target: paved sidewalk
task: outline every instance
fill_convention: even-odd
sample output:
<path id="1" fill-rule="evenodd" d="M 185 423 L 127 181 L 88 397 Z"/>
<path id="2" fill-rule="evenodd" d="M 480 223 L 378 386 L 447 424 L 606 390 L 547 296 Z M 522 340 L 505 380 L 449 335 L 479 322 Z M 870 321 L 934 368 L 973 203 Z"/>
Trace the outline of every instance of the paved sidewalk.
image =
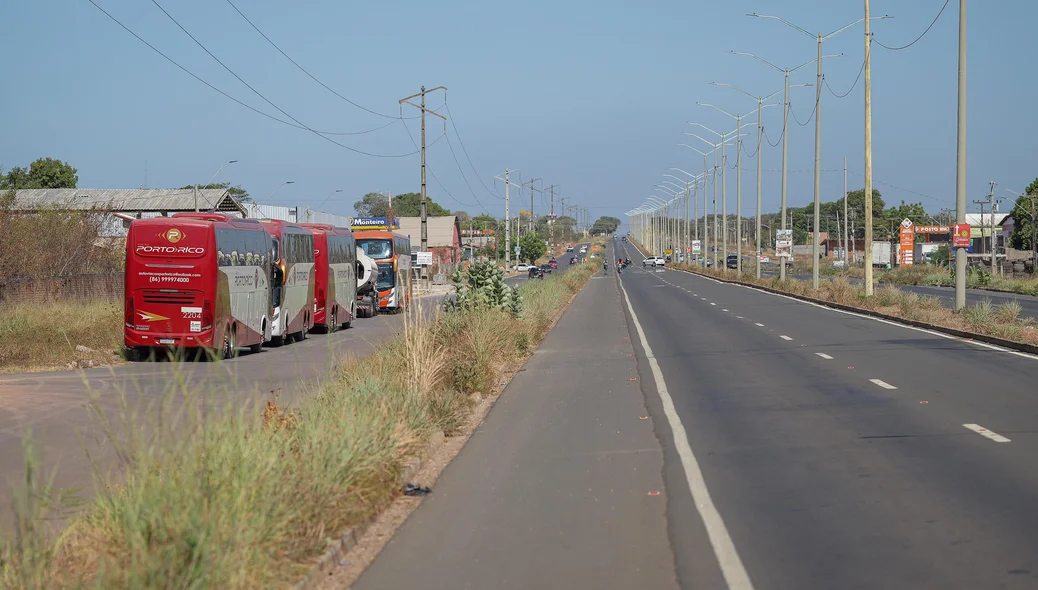
<path id="1" fill-rule="evenodd" d="M 502 396 L 473 437 L 440 478 L 431 494 L 413 514 L 354 586 L 357 590 L 411 588 L 434 589 L 593 588 L 597 590 L 678 587 L 666 521 L 667 499 L 662 486 L 663 457 L 637 381 L 636 365 L 612 272 L 605 278 L 599 273 L 582 292 Z"/>

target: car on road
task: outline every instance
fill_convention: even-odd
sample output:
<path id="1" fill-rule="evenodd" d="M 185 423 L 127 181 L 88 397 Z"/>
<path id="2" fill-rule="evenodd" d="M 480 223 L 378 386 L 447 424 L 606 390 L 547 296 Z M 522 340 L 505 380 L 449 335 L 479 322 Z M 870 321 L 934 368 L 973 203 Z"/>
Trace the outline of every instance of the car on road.
<path id="1" fill-rule="evenodd" d="M 513 269 L 518 272 L 527 272 L 534 266 L 529 264 L 521 263 L 514 266 Z"/>
<path id="2" fill-rule="evenodd" d="M 555 259 L 551 259 L 547 264 L 554 270 L 558 269 L 558 263 Z"/>
<path id="3" fill-rule="evenodd" d="M 643 259 L 643 267 L 650 266 L 658 267 L 661 266 L 665 266 L 665 262 L 664 258 L 657 256 L 651 256 Z"/>
<path id="4" fill-rule="evenodd" d="M 738 254 L 731 254 L 726 257 L 726 264 L 727 268 L 734 269 L 738 268 L 739 258 Z"/>
<path id="5" fill-rule="evenodd" d="M 539 267 L 535 266 L 529 266 L 528 274 L 528 278 L 532 279 L 537 278 L 543 279 L 545 274 L 543 270 Z"/>
<path id="6" fill-rule="evenodd" d="M 553 268 L 550 264 L 546 263 L 541 265 L 539 267 L 544 273 L 548 274 L 552 273 L 553 269 Z"/>
<path id="7" fill-rule="evenodd" d="M 574 249 L 572 245 L 568 246 L 567 245 L 566 252 L 569 253 L 570 253 L 574 251 Z"/>

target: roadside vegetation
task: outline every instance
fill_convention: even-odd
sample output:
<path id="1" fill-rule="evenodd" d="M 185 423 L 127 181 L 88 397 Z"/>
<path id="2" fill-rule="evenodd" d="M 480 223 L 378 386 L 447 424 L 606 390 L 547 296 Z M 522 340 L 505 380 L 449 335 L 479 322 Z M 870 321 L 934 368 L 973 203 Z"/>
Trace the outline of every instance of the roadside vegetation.
<path id="1" fill-rule="evenodd" d="M 76 515 L 62 514 L 63 492 L 53 489 L 46 474 L 39 472 L 37 450 L 30 436 L 26 442 L 28 475 L 17 489 L 14 531 L 0 542 L 0 588 L 24 590 L 78 588 L 264 588 L 290 585 L 304 575 L 330 542 L 349 527 L 371 517 L 400 493 L 404 461 L 420 452 L 433 433 L 458 434 L 472 406 L 471 394 L 496 394 L 504 377 L 527 357 L 596 268 L 594 264 L 577 265 L 568 272 L 525 284 L 515 294 L 501 283 L 502 270 L 478 263 L 457 278 L 461 298 L 428 320 L 409 312 L 402 333 L 364 360 L 348 359 L 341 363 L 334 378 L 310 391 L 291 409 L 273 395 L 261 408 L 243 408 L 240 398 L 207 403 L 203 413 L 200 394 L 178 386 L 176 396 L 183 397 L 175 429 L 156 422 L 145 430 L 125 404 L 115 412 L 93 407 L 120 459 L 122 471 L 114 477 L 98 470 L 96 496 Z M 70 522 L 59 535 L 46 528 L 47 520 L 58 515 Z"/>
<path id="2" fill-rule="evenodd" d="M 967 307 L 959 314 L 944 306 L 939 298 L 904 291 L 893 285 L 876 286 L 873 296 L 866 296 L 864 286 L 852 284 L 844 276 L 820 282 L 818 290 L 812 289 L 810 283 L 789 277 L 784 280 L 777 277 L 758 279 L 744 273 L 742 277 L 737 277 L 734 271 L 725 271 L 678 264 L 675 268 L 726 280 L 764 287 L 792 294 L 878 312 L 890 316 L 970 332 L 998 337 L 1014 341 L 1038 345 L 1038 323 L 1031 319 L 1020 317 L 1021 309 L 1019 303 L 1012 301 L 999 305 L 994 305 L 988 300 Z"/>
<path id="3" fill-rule="evenodd" d="M 0 373 L 6 373 L 52 369 L 62 369 L 110 364 L 119 360 L 122 343 L 122 302 L 92 301 L 88 302 L 56 302 L 0 306 Z"/>

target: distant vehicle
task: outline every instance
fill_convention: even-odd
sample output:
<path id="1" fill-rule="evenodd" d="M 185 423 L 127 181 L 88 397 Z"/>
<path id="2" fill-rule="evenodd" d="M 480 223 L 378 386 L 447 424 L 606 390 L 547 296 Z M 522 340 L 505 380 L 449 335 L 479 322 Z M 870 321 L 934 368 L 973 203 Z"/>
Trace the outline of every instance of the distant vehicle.
<path id="1" fill-rule="evenodd" d="M 239 346 L 246 346 L 257 353 L 271 334 L 273 256 L 271 237 L 257 221 L 234 218 L 220 213 L 177 213 L 172 216 L 131 221 L 126 241 L 124 343 L 131 359 L 140 359 L 152 348 L 209 350 L 224 358 L 235 357 Z"/>
<path id="2" fill-rule="evenodd" d="M 731 254 L 726 257 L 726 264 L 727 268 L 734 269 L 738 268 L 739 259 L 739 255 L 735 254 Z"/>
<path id="3" fill-rule="evenodd" d="M 585 254 L 587 251 L 587 246 L 581 246 L 580 251 L 581 254 Z"/>
<path id="4" fill-rule="evenodd" d="M 411 245 L 409 237 L 389 230 L 387 229 L 353 231 L 357 246 L 378 263 L 378 275 L 376 283 L 380 310 L 384 309 L 390 312 L 400 312 L 410 304 L 412 295 L 410 275 L 412 266 Z"/>
<path id="5" fill-rule="evenodd" d="M 314 325 L 328 332 L 337 331 L 340 327 L 349 328 L 356 317 L 357 271 L 356 244 L 351 230 L 326 224 L 299 224 L 314 233 L 315 262 L 317 269 L 316 274 L 316 308 L 314 314 Z"/>
<path id="6" fill-rule="evenodd" d="M 657 256 L 651 256 L 643 259 L 643 267 L 650 266 L 658 267 L 659 266 L 665 266 L 665 262 L 664 258 Z"/>
<path id="7" fill-rule="evenodd" d="M 553 272 L 553 268 L 550 264 L 547 263 L 540 265 L 540 269 L 545 273 L 549 274 Z"/>
<path id="8" fill-rule="evenodd" d="M 554 258 L 547 263 L 552 269 L 558 269 L 558 263 Z"/>
<path id="9" fill-rule="evenodd" d="M 569 264 L 573 264 L 577 262 L 577 258 L 574 256 L 570 258 L 569 263 Z"/>
<path id="10" fill-rule="evenodd" d="M 626 243 L 627 241 L 628 243 L 628 239 L 625 235 L 623 238 L 622 236 L 622 242 Z"/>
<path id="11" fill-rule="evenodd" d="M 266 228 L 273 241 L 274 282 L 273 287 L 273 307 L 271 343 L 278 344 L 304 340 L 308 332 L 314 326 L 316 271 L 314 252 L 314 234 L 308 229 L 294 223 L 270 219 L 264 219 L 259 222 Z"/>
<path id="12" fill-rule="evenodd" d="M 377 262 L 365 254 L 362 248 L 358 246 L 356 250 L 358 263 L 357 294 L 358 304 L 356 308 L 357 317 L 374 317 L 379 311 L 378 293 L 376 287 L 379 272 Z"/>
<path id="13" fill-rule="evenodd" d="M 833 265 L 833 267 L 838 268 L 842 268 L 846 266 L 846 261 L 842 260 L 834 260 Z"/>
<path id="14" fill-rule="evenodd" d="M 543 279 L 545 272 L 539 267 L 526 265 L 529 266 L 528 273 L 528 278 L 538 278 Z"/>
<path id="15" fill-rule="evenodd" d="M 513 269 L 518 272 L 527 272 L 534 266 L 526 263 L 521 263 L 514 266 Z"/>
<path id="16" fill-rule="evenodd" d="M 887 267 L 891 266 L 892 258 L 892 250 L 890 242 L 880 241 L 873 241 L 872 248 L 872 260 L 871 262 L 874 267 Z"/>
<path id="17" fill-rule="evenodd" d="M 570 253 L 574 251 L 574 247 L 572 245 L 568 245 L 565 252 Z"/>

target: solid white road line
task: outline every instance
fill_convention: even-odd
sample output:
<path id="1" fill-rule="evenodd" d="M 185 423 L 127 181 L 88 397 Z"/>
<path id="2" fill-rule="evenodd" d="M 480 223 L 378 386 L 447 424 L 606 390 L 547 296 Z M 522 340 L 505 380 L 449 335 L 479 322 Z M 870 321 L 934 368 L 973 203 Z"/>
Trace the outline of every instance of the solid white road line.
<path id="1" fill-rule="evenodd" d="M 1011 442 L 1011 439 L 1005 437 L 991 431 L 976 424 L 963 424 L 964 427 L 977 433 L 995 442 L 1004 443 Z"/>
<path id="2" fill-rule="evenodd" d="M 759 327 L 764 327 L 764 324 L 760 323 L 756 323 L 755 321 L 755 325 Z"/>
<path id="3" fill-rule="evenodd" d="M 897 389 L 897 387 L 883 381 L 879 379 L 870 379 L 870 383 L 871 382 L 883 388 L 892 390 Z"/>
<path id="4" fill-rule="evenodd" d="M 789 341 L 794 340 L 790 337 L 785 335 L 780 335 L 780 339 L 781 337 L 784 341 L 785 340 Z"/>
<path id="5" fill-rule="evenodd" d="M 624 295 L 626 305 L 638 334 L 640 342 L 647 357 L 662 406 L 673 435 L 677 452 L 681 462 L 692 497 L 705 528 L 712 548 L 727 586 L 731 590 L 753 590 L 753 585 L 724 522 L 713 502 L 697 460 L 691 448 L 686 431 L 677 412 L 671 397 L 658 362 L 648 343 L 643 329 L 634 310 L 629 296 L 621 282 L 620 288 Z"/>
<path id="6" fill-rule="evenodd" d="M 827 354 L 823 353 L 814 353 L 818 356 L 824 359 L 828 360 L 832 360 L 834 358 L 833 357 Z"/>

